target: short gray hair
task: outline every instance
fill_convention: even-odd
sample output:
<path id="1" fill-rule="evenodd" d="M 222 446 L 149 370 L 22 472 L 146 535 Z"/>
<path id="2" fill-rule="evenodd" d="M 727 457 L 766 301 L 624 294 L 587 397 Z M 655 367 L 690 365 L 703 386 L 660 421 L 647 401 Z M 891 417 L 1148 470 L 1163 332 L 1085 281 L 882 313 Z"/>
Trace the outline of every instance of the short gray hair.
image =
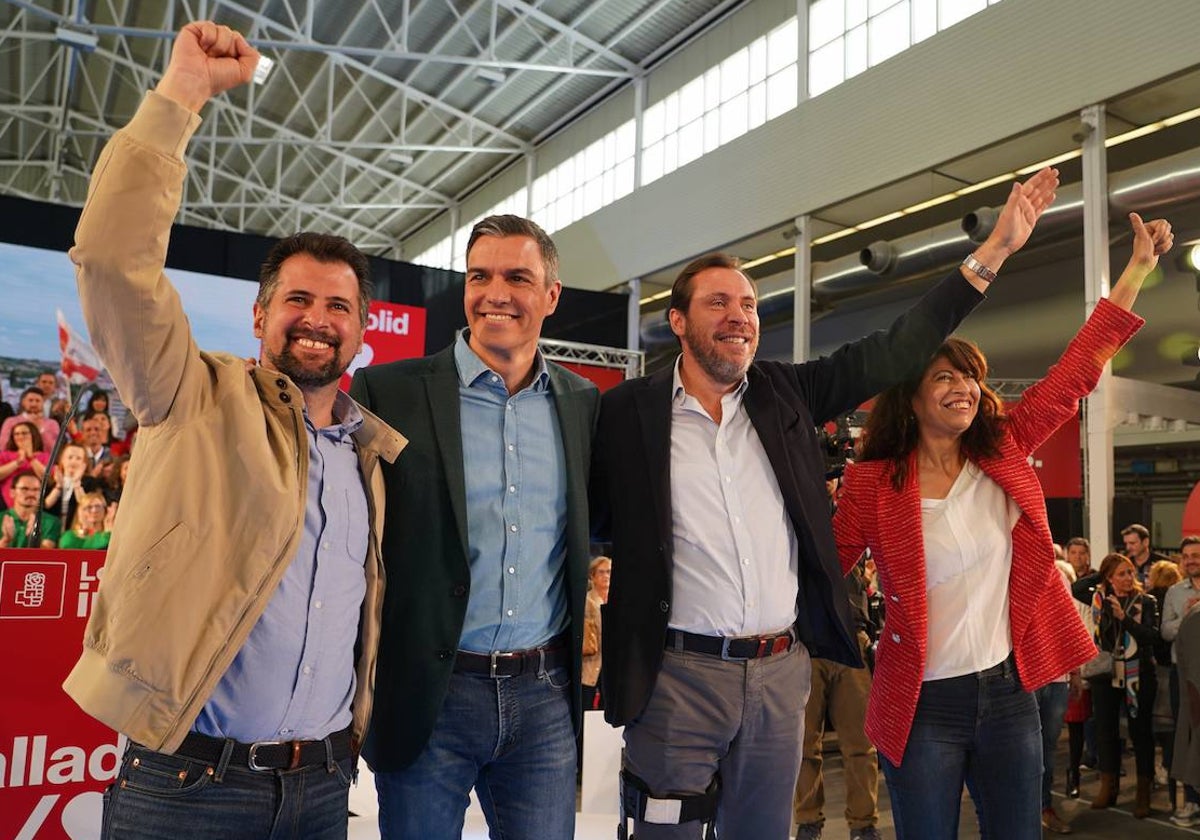
<path id="1" fill-rule="evenodd" d="M 556 246 L 547 233 L 536 223 L 529 219 L 514 215 L 492 215 L 482 219 L 474 225 L 468 240 L 466 252 L 469 256 L 471 249 L 479 238 L 486 236 L 502 238 L 510 236 L 525 236 L 534 240 L 538 247 L 542 258 L 546 285 L 550 287 L 558 278 L 559 259 Z"/>

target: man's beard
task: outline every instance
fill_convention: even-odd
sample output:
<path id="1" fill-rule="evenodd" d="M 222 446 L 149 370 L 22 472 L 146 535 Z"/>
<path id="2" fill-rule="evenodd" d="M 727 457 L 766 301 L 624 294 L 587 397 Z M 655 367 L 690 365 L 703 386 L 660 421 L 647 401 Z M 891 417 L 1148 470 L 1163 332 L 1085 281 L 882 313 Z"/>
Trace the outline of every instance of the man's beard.
<path id="1" fill-rule="evenodd" d="M 266 359 L 274 369 L 286 375 L 301 389 L 322 387 L 338 381 L 348 368 L 351 360 L 342 361 L 339 354 L 341 342 L 332 336 L 316 334 L 304 335 L 290 335 L 282 353 L 277 354 L 265 349 Z M 315 368 L 296 357 L 290 350 L 296 338 L 305 338 L 330 344 L 333 352 L 332 357 L 325 363 Z"/>
<path id="2" fill-rule="evenodd" d="M 712 380 L 725 385 L 734 385 L 743 379 L 753 358 L 753 349 L 745 361 L 732 361 L 722 356 L 716 340 L 701 334 L 699 326 L 694 328 L 689 322 L 685 327 L 684 339 L 699 365 Z M 748 346 L 753 339 L 747 335 Z"/>

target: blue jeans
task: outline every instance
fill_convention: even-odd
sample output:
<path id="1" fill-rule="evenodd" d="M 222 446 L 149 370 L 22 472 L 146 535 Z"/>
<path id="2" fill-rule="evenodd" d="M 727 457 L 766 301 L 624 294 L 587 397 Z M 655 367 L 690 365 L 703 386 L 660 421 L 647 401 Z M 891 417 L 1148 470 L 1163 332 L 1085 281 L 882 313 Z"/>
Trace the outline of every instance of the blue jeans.
<path id="1" fill-rule="evenodd" d="M 977 674 L 926 682 L 922 686 L 915 717 L 900 767 L 881 756 L 882 768 L 887 781 L 898 840 L 952 840 L 958 836 L 962 790 L 965 782 L 974 801 L 983 840 L 1041 840 L 1039 793 L 1042 774 L 1041 735 L 1037 704 L 1032 694 L 1022 689 L 1010 657 L 1004 664 Z"/>
<path id="2" fill-rule="evenodd" d="M 403 770 L 375 774 L 379 803 L 379 828 L 383 840 L 461 840 L 470 790 L 475 789 L 494 840 L 568 840 L 574 835 L 576 750 L 569 703 L 570 680 L 566 667 L 504 678 L 455 672 L 429 742 L 413 764 Z"/>
<path id="3" fill-rule="evenodd" d="M 1053 779 L 1053 772 L 1057 743 L 1060 737 L 1069 694 L 1069 684 L 1065 682 L 1048 683 L 1034 693 L 1038 704 L 1042 734 L 1043 761 L 1041 805 L 1044 810 L 1052 807 L 1051 791 Z"/>
<path id="4" fill-rule="evenodd" d="M 161 753 L 130 742 L 117 778 L 104 794 L 102 837 L 106 840 L 182 840 L 186 838 L 232 840 L 283 840 L 289 838 L 320 840 L 345 840 L 348 826 L 348 795 L 354 759 L 286 771 L 256 771 L 228 764 L 228 757 L 213 764 Z"/>

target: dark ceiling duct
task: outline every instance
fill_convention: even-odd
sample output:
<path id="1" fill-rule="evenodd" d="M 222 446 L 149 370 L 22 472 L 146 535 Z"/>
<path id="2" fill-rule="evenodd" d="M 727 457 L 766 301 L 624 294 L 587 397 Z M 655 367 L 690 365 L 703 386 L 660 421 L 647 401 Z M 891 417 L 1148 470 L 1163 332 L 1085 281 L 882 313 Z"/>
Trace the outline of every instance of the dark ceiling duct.
<path id="1" fill-rule="evenodd" d="M 949 222 L 887 242 L 876 242 L 858 252 L 813 266 L 813 296 L 828 300 L 849 298 L 887 285 L 948 268 L 969 254 L 974 244 L 984 240 L 994 226 L 1000 208 L 981 208 L 965 215 L 961 221 Z M 1200 149 L 1195 149 L 1109 175 L 1109 211 L 1145 213 L 1166 205 L 1187 202 L 1200 198 Z M 1083 212 L 1082 185 L 1077 183 L 1060 188 L 1055 204 L 1043 214 L 1034 236 L 1037 243 L 1080 231 Z M 640 332 L 643 348 L 649 349 L 674 340 L 662 309 L 642 316 Z M 759 314 L 764 319 L 793 308 L 794 287 L 781 289 L 759 299 Z"/>

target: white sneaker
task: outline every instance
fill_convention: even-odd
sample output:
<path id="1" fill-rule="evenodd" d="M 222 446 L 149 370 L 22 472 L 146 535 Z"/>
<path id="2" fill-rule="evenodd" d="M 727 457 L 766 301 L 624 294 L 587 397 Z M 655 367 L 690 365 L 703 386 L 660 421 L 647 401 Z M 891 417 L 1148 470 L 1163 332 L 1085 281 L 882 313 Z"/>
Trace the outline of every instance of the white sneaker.
<path id="1" fill-rule="evenodd" d="M 1184 827 L 1192 827 L 1200 823 L 1200 806 L 1192 802 L 1187 802 L 1182 806 L 1170 817 L 1171 823 Z"/>
<path id="2" fill-rule="evenodd" d="M 1155 766 L 1154 780 L 1155 784 L 1160 787 L 1165 787 L 1169 781 L 1169 774 L 1165 767 L 1160 763 Z"/>

